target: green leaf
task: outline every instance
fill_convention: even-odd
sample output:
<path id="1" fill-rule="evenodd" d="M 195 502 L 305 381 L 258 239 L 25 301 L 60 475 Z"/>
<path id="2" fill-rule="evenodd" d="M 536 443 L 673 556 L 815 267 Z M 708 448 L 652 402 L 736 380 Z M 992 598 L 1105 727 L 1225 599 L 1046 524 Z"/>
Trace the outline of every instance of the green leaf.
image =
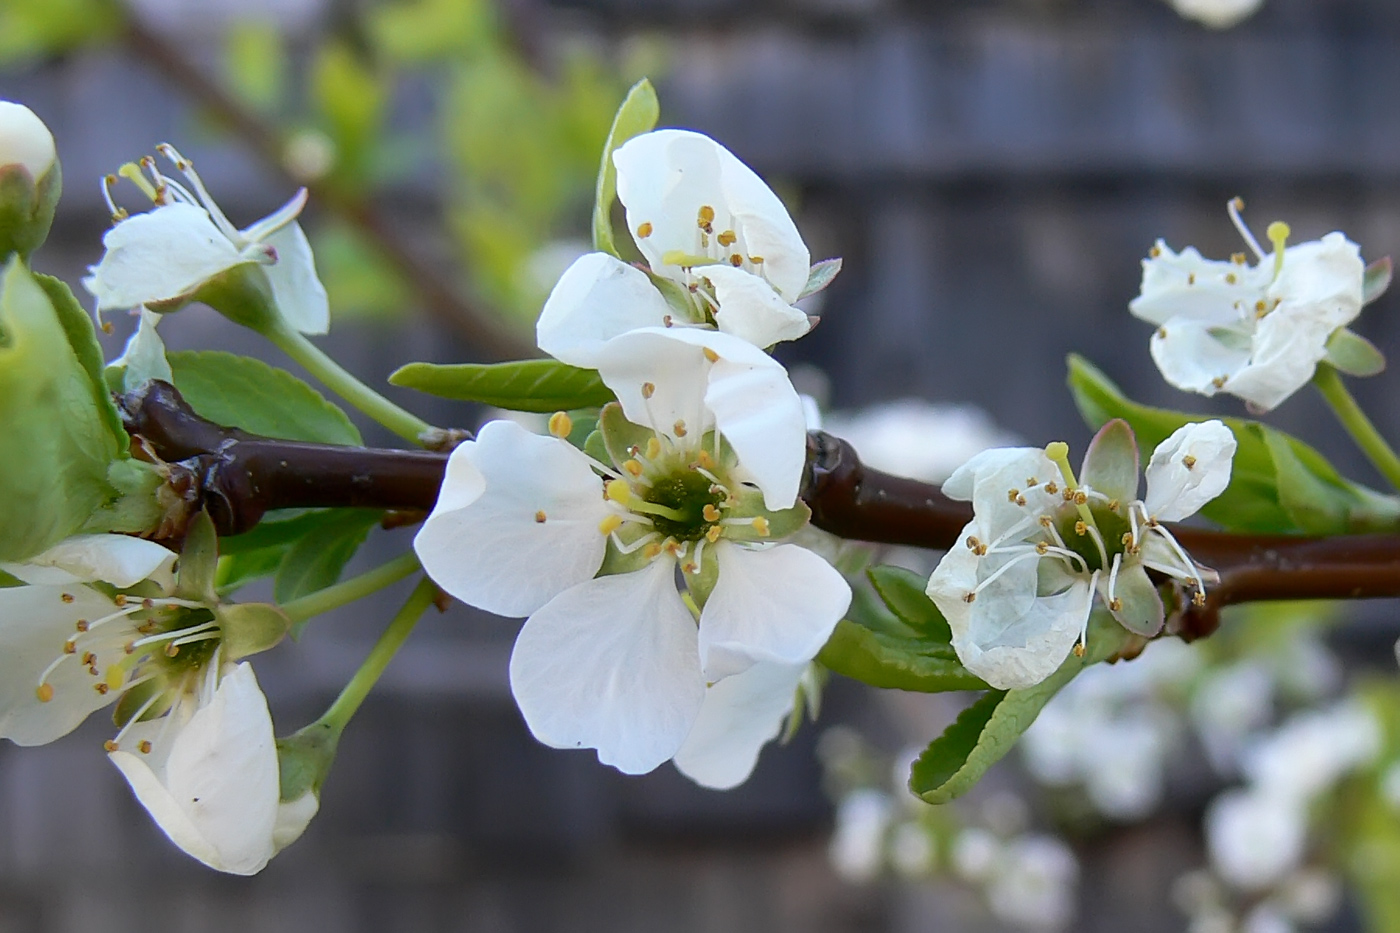
<path id="1" fill-rule="evenodd" d="M 1356 377 L 1370 377 L 1378 374 L 1386 368 L 1386 360 L 1384 354 L 1367 339 L 1346 328 L 1339 328 L 1329 339 L 1326 346 L 1326 361 L 1343 373 Z"/>
<path id="2" fill-rule="evenodd" d="M 254 579 L 274 574 L 293 544 L 305 536 L 327 524 L 337 522 L 335 510 L 287 510 L 268 514 L 257 526 L 243 534 L 220 539 L 220 558 L 216 580 L 216 590 L 224 596 Z"/>
<path id="3" fill-rule="evenodd" d="M 616 398 L 594 371 L 578 368 L 552 360 L 530 360 L 507 363 L 438 365 L 426 363 L 410 363 L 389 376 L 389 383 L 445 398 L 482 403 L 509 410 L 547 413 L 602 406 Z"/>
<path id="4" fill-rule="evenodd" d="M 283 43 L 282 32 L 272 20 L 250 18 L 235 20 L 226 27 L 225 42 L 225 69 L 228 86 L 244 103 L 257 110 L 267 112 L 273 111 L 281 98 L 286 82 L 288 55 Z"/>
<path id="5" fill-rule="evenodd" d="M 110 505 L 119 495 L 108 479 L 111 465 L 123 458 L 127 440 L 125 433 L 114 433 L 107 408 L 100 402 L 81 340 L 76 351 L 64 309 L 56 306 L 43 286 L 15 256 L 4 269 L 0 282 L 0 560 L 19 562 L 36 555 L 83 528 L 91 516 Z"/>
<path id="6" fill-rule="evenodd" d="M 816 293 L 828 287 L 841 270 L 843 261 L 840 257 L 820 261 L 812 265 L 809 271 L 809 278 L 803 289 L 799 295 L 798 300 Z"/>
<path id="7" fill-rule="evenodd" d="M 37 272 L 33 278 L 48 297 L 76 358 L 87 372 L 92 386 L 94 401 L 109 433 L 122 442 L 127 436 L 105 381 L 103 351 L 98 341 L 92 316 L 84 309 L 67 285 L 59 279 Z M 127 457 L 124 442 L 120 454 Z"/>
<path id="8" fill-rule="evenodd" d="M 198 414 L 219 424 L 274 438 L 350 446 L 359 446 L 362 442 L 359 432 L 343 411 L 306 383 L 285 371 L 254 359 L 221 351 L 181 351 L 168 354 L 176 387 Z"/>
<path id="9" fill-rule="evenodd" d="M 818 661 L 832 671 L 875 687 L 920 692 L 937 692 L 986 689 L 986 684 L 964 669 L 949 645 L 922 638 L 908 638 L 876 631 L 845 618 L 837 626 L 831 637 L 818 656 Z"/>
<path id="10" fill-rule="evenodd" d="M 901 620 L 921 635 L 932 641 L 946 645 L 950 643 L 952 635 L 947 622 L 926 594 L 927 578 L 910 570 L 890 565 L 871 567 L 867 574 L 878 595 L 888 608 Z"/>
<path id="11" fill-rule="evenodd" d="M 370 529 L 379 521 L 380 513 L 372 510 L 340 510 L 332 513 L 321 525 L 299 539 L 289 548 L 278 569 L 274 584 L 274 593 L 277 603 L 284 603 L 320 590 L 337 582 L 345 566 L 365 539 Z"/>
<path id="12" fill-rule="evenodd" d="M 616 197 L 616 169 L 613 163 L 613 152 L 629 139 L 650 131 L 655 127 L 659 118 L 659 105 L 654 88 L 648 79 L 643 78 L 631 88 L 617 111 L 604 146 L 597 179 L 592 225 L 594 249 L 618 256 L 612 223 L 612 206 Z"/>
<path id="13" fill-rule="evenodd" d="M 1053 696 L 1086 667 L 1116 655 L 1131 635 L 1105 612 L 1096 611 L 1091 625 L 1088 651 L 1084 659 L 1070 655 L 1057 671 L 1041 683 L 1029 688 L 1007 691 L 990 691 L 970 707 L 937 739 L 933 741 L 913 765 L 909 783 L 910 790 L 929 804 L 941 804 L 960 796 L 973 786 L 989 768 L 1005 755 Z"/>
<path id="14" fill-rule="evenodd" d="M 337 159 L 335 173 L 343 183 L 353 183 L 367 175 L 373 147 L 384 119 L 389 97 L 388 82 L 373 70 L 363 56 L 344 41 L 330 40 L 316 51 L 310 69 L 310 97 L 321 117 L 325 129 L 335 144 Z"/>
<path id="15" fill-rule="evenodd" d="M 1320 452 L 1299 440 L 1258 422 L 1229 417 L 1219 419 L 1232 429 L 1237 442 L 1230 483 L 1224 493 L 1203 507 L 1200 514 L 1232 530 L 1266 533 L 1357 533 L 1394 530 L 1400 523 L 1400 500 L 1344 479 Z M 1103 373 L 1078 355 L 1069 356 L 1069 385 L 1080 413 L 1096 429 L 1115 417 L 1128 421 L 1144 451 L 1154 448 L 1184 424 L 1205 421 L 1208 417 L 1145 406 L 1127 399 Z"/>

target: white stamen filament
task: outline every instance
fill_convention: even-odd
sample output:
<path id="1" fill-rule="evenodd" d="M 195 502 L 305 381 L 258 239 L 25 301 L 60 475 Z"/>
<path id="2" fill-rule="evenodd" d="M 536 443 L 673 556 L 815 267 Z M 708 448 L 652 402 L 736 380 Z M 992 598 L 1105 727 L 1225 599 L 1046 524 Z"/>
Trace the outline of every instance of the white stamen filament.
<path id="1" fill-rule="evenodd" d="M 1227 210 L 1232 222 L 1242 237 L 1261 262 L 1265 255 L 1255 237 L 1244 222 L 1240 213 L 1244 203 L 1238 198 L 1233 198 L 1227 204 Z"/>
<path id="2" fill-rule="evenodd" d="M 660 538 L 660 534 L 654 531 L 643 535 L 638 538 L 630 544 L 624 544 L 616 532 L 612 533 L 611 537 L 615 546 L 622 555 L 630 554 L 643 547 L 647 544 Z"/>
<path id="3" fill-rule="evenodd" d="M 991 573 L 974 588 L 973 593 L 977 594 L 1004 574 L 1012 567 L 1030 558 L 1038 560 L 1041 554 L 1032 546 L 1028 551 L 1011 558 Z"/>
<path id="4" fill-rule="evenodd" d="M 1122 561 L 1122 552 L 1115 554 L 1110 572 L 1107 596 L 1111 604 L 1115 598 L 1116 582 Z"/>
<path id="5" fill-rule="evenodd" d="M 1086 524 L 1086 533 L 1093 539 L 1099 553 L 1101 560 L 1101 565 L 1108 563 L 1108 557 L 1104 541 L 1101 534 L 1095 525 L 1091 524 Z"/>
<path id="6" fill-rule="evenodd" d="M 155 692 L 142 704 L 113 738 L 112 743 L 119 746 L 122 741 L 133 726 L 165 695 L 161 692 Z M 128 686 L 126 690 L 132 688 Z"/>

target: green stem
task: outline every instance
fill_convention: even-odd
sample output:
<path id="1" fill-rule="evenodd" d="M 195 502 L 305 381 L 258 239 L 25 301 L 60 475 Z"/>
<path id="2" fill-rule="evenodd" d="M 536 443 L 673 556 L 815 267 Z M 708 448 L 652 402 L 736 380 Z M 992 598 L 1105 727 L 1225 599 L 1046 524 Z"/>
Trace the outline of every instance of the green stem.
<path id="1" fill-rule="evenodd" d="M 414 628 L 422 614 L 433 602 L 437 593 L 436 584 L 424 577 L 383 633 L 362 665 L 319 721 L 329 726 L 337 733 L 342 730 L 358 709 L 385 669 Z"/>
<path id="2" fill-rule="evenodd" d="M 274 326 L 263 332 L 271 341 L 333 391 L 370 418 L 412 443 L 419 444 L 425 432 L 433 430 L 431 425 L 396 405 L 352 375 L 316 346 L 305 336 L 285 326 Z"/>
<path id="3" fill-rule="evenodd" d="M 281 605 L 282 612 L 294 623 L 301 622 L 369 595 L 411 575 L 421 567 L 416 555 L 411 551 L 391 561 L 360 575 L 325 588 Z"/>
<path id="4" fill-rule="evenodd" d="M 1400 489 L 1400 458 L 1367 417 L 1344 384 L 1338 371 L 1328 363 L 1320 363 L 1313 378 L 1313 382 L 1352 438 L 1376 468 L 1395 488 Z"/>

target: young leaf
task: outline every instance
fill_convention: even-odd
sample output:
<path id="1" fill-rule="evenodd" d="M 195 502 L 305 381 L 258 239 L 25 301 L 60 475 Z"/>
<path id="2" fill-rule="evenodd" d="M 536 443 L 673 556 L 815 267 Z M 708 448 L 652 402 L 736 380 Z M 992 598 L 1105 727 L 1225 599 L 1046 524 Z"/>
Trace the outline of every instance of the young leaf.
<path id="1" fill-rule="evenodd" d="M 592 232 L 594 249 L 618 256 L 612 223 L 612 206 L 616 197 L 616 170 L 612 158 L 613 152 L 629 139 L 653 130 L 659 118 L 659 104 L 653 87 L 648 79 L 643 78 L 631 88 L 616 114 L 604 146 L 597 179 L 592 224 Z"/>
<path id="2" fill-rule="evenodd" d="M 380 513 L 372 510 L 343 510 L 331 513 L 324 523 L 301 538 L 288 549 L 278 569 L 274 583 L 274 595 L 279 604 L 320 590 L 337 582 L 344 567 L 362 544 L 369 531 L 379 520 Z"/>
<path id="3" fill-rule="evenodd" d="M 1367 377 L 1377 375 L 1385 369 L 1386 361 L 1384 354 L 1367 339 L 1346 328 L 1342 328 L 1335 331 L 1326 344 L 1326 361 L 1343 373 L 1356 377 Z"/>
<path id="4" fill-rule="evenodd" d="M 1390 257 L 1385 257 L 1370 264 L 1365 268 L 1363 282 L 1363 305 L 1373 302 L 1382 296 L 1389 287 L 1392 277 L 1392 263 Z"/>
<path id="5" fill-rule="evenodd" d="M 986 689 L 985 683 L 964 669 L 949 646 L 920 638 L 907 638 L 875 631 L 849 620 L 841 620 L 817 660 L 832 671 L 876 687 L 921 692 L 937 692 Z"/>
<path id="6" fill-rule="evenodd" d="M 924 576 L 896 566 L 884 565 L 870 568 L 867 574 L 878 595 L 888 608 L 902 621 L 931 642 L 948 645 L 952 636 L 947 622 L 925 592 L 927 580 Z"/>
<path id="7" fill-rule="evenodd" d="M 477 402 L 509 410 L 545 413 L 602 406 L 616 398 L 593 370 L 582 369 L 551 360 L 529 360 L 509 363 L 440 365 L 425 363 L 410 363 L 393 373 L 388 380 L 392 384 L 455 400 Z"/>
<path id="8" fill-rule="evenodd" d="M 816 293 L 828 287 L 842 268 L 842 259 L 838 257 L 820 261 L 812 265 L 809 272 L 809 279 L 799 295 L 798 300 Z"/>
<path id="9" fill-rule="evenodd" d="M 1131 635 L 1105 612 L 1098 611 L 1092 620 L 1086 656 L 1082 658 L 1070 655 L 1056 672 L 1041 683 L 1029 688 L 1007 691 L 990 691 L 962 713 L 943 735 L 933 741 L 913 765 L 909 783 L 910 790 L 928 803 L 941 804 L 960 796 L 973 786 L 991 766 L 1005 755 L 1055 694 L 1086 667 L 1117 654 Z"/>
<path id="10" fill-rule="evenodd" d="M 352 446 L 362 444 L 360 434 L 346 414 L 309 385 L 287 372 L 251 358 L 220 351 L 181 351 L 168 354 L 176 386 L 186 400 L 200 415 L 221 425 L 238 428 L 257 434 L 284 439 Z"/>
<path id="11" fill-rule="evenodd" d="M 1400 500 L 1344 479 L 1322 454 L 1302 441 L 1257 422 L 1235 418 L 1221 419 L 1234 433 L 1238 446 L 1233 462 L 1231 481 L 1225 492 L 1201 509 L 1201 514 L 1229 529 L 1262 533 L 1356 533 L 1394 530 L 1400 522 Z M 1082 416 L 1093 429 L 1116 417 L 1130 423 L 1144 451 L 1150 451 L 1183 424 L 1206 420 L 1201 416 L 1150 407 L 1130 401 L 1103 373 L 1076 354 L 1069 357 L 1069 386 Z M 1305 517 L 1294 512 L 1304 497 L 1324 492 L 1324 500 L 1316 504 L 1326 523 L 1316 514 Z M 1276 438 L 1271 450 L 1270 437 Z"/>

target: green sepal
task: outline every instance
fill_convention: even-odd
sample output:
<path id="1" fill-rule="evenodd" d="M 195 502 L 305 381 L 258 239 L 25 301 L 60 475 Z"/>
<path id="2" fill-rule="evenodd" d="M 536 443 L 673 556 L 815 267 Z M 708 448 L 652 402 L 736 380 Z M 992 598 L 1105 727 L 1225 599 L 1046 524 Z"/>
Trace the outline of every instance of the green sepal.
<path id="1" fill-rule="evenodd" d="M 893 614 L 922 637 L 932 642 L 946 645 L 951 643 L 952 633 L 946 620 L 926 593 L 927 577 L 904 568 L 891 565 L 880 565 L 868 569 L 866 573 L 878 596 Z"/>
<path id="2" fill-rule="evenodd" d="M 239 263 L 209 277 L 189 292 L 163 300 L 145 303 L 147 308 L 161 314 L 174 312 L 195 301 L 204 303 L 235 323 L 265 335 L 269 334 L 282 325 L 270 282 L 262 265 L 255 261 Z"/>
<path id="3" fill-rule="evenodd" d="M 221 633 L 221 642 L 228 660 L 235 661 L 271 649 L 285 639 L 292 629 L 291 621 L 278 607 L 264 603 L 241 603 L 219 606 L 214 609 Z"/>
<path id="4" fill-rule="evenodd" d="M 931 804 L 945 803 L 963 794 L 974 785 L 991 766 L 1007 754 L 1053 696 L 1086 667 L 1116 655 L 1132 636 L 1105 612 L 1096 611 L 1091 621 L 1087 655 L 1081 658 L 1071 654 L 1055 673 L 1041 683 L 1029 688 L 1007 691 L 991 690 L 961 714 L 938 739 L 934 740 L 913 764 L 908 787 L 917 796 Z"/>
<path id="5" fill-rule="evenodd" d="M 280 798 L 282 802 L 295 802 L 310 792 L 318 796 L 334 761 L 341 731 L 330 723 L 319 721 L 309 725 L 290 736 L 276 739 L 279 766 Z"/>
<path id="6" fill-rule="evenodd" d="M 678 321 L 696 323 L 705 323 L 708 319 L 692 298 L 688 289 L 674 280 L 648 270 L 644 270 Z"/>
<path id="7" fill-rule="evenodd" d="M 1117 610 L 1110 610 L 1115 619 L 1128 630 L 1147 639 L 1156 636 L 1164 624 L 1165 610 L 1161 596 L 1142 564 L 1136 562 L 1120 569 L 1115 584 L 1114 597 L 1121 601 L 1121 607 Z"/>
<path id="8" fill-rule="evenodd" d="M 612 159 L 614 151 L 629 139 L 650 131 L 656 126 L 660 115 L 659 104 L 654 88 L 648 79 L 643 78 L 630 89 L 616 113 L 604 145 L 595 188 L 595 203 L 592 220 L 592 236 L 594 249 L 619 257 L 612 222 L 612 207 L 616 198 L 616 168 Z"/>
<path id="9" fill-rule="evenodd" d="M 0 459 L 0 560 L 22 562 L 84 528 L 92 516 L 117 496 L 108 479 L 109 465 L 123 456 L 128 440 L 124 433 L 114 435 L 110 418 L 98 400 L 93 380 L 71 340 L 63 311 L 56 309 L 44 286 L 31 274 L 17 255 L 6 265 L 0 285 Z"/>
<path id="10" fill-rule="evenodd" d="M 799 300 L 821 291 L 830 285 L 842 267 L 842 259 L 838 257 L 817 262 L 810 267 L 808 280 L 798 297 Z"/>
<path id="11" fill-rule="evenodd" d="M 25 259 L 46 240 L 62 190 L 62 169 L 56 158 L 52 165 L 39 180 L 35 180 L 21 164 L 13 164 L 0 167 L 0 262 L 8 261 L 15 253 Z"/>
<path id="12" fill-rule="evenodd" d="M 1326 345 L 1326 355 L 1325 360 L 1338 370 L 1354 377 L 1368 377 L 1377 375 L 1386 368 L 1386 359 L 1382 351 L 1364 337 L 1346 328 L 1339 328 L 1329 339 Z"/>
<path id="13" fill-rule="evenodd" d="M 599 463 L 605 464 L 609 462 L 609 456 L 603 434 L 596 422 L 593 430 L 589 433 L 582 447 L 583 452 Z"/>
<path id="14" fill-rule="evenodd" d="M 724 538 L 731 541 L 757 543 L 778 541 L 796 533 L 808 524 L 811 514 L 810 508 L 800 498 L 789 508 L 777 511 L 770 511 L 765 508 L 761 491 L 753 487 L 742 486 L 733 491 L 736 503 L 725 512 L 725 518 L 761 518 L 767 523 L 761 532 L 757 525 L 739 523 L 724 525 Z"/>
<path id="15" fill-rule="evenodd" d="M 475 402 L 509 410 L 543 413 L 598 407 L 614 400 L 615 396 L 603 383 L 596 371 L 578 368 L 553 360 L 528 360 L 493 364 L 451 364 L 409 363 L 396 371 L 388 378 L 391 384 L 454 400 Z"/>
<path id="16" fill-rule="evenodd" d="M 206 512 L 200 510 L 188 523 L 178 565 L 178 576 L 175 594 L 178 598 L 211 606 L 217 602 L 214 585 L 218 559 L 218 538 L 212 521 Z"/>
<path id="17" fill-rule="evenodd" d="M 309 385 L 286 371 L 252 358 L 221 351 L 181 351 L 168 353 L 175 385 L 185 400 L 198 414 L 220 425 L 237 428 L 266 437 L 358 447 L 362 442 L 360 433 L 344 412 Z"/>
<path id="18" fill-rule="evenodd" d="M 874 630 L 849 619 L 842 619 L 817 657 L 820 663 L 834 672 L 875 687 L 928 693 L 986 689 L 987 684 L 964 668 L 949 645 L 921 637 L 907 637 Z"/>
<path id="19" fill-rule="evenodd" d="M 597 574 L 599 577 L 632 572 L 643 569 L 651 561 L 644 555 L 645 547 L 638 548 L 628 553 L 624 553 L 618 549 L 610 536 L 603 561 Z M 615 533 L 626 544 L 631 544 L 638 538 L 648 533 L 650 529 L 640 525 L 626 524 Z"/>
<path id="20" fill-rule="evenodd" d="M 337 582 L 344 568 L 366 538 L 370 529 L 380 521 L 381 513 L 375 510 L 346 509 L 333 511 L 320 524 L 289 547 L 278 568 L 274 583 L 274 597 L 278 603 L 284 603 L 320 590 Z"/>
<path id="21" fill-rule="evenodd" d="M 631 452 L 634 447 L 644 452 L 649 441 L 655 439 L 656 435 L 652 430 L 635 424 L 626 418 L 621 406 L 615 402 L 610 402 L 600 410 L 598 418 L 598 429 L 603 445 L 605 457 L 599 458 L 601 463 L 609 463 L 619 466 L 635 455 Z"/>
<path id="22" fill-rule="evenodd" d="M 155 697 L 159 697 L 141 716 L 141 721 L 151 721 L 166 713 L 172 703 L 172 696 L 168 688 L 168 684 L 163 676 L 157 676 L 152 679 L 134 685 L 124 690 L 113 707 L 112 716 L 114 724 L 119 728 L 126 726 L 148 701 Z"/>
<path id="23" fill-rule="evenodd" d="M 1220 418 L 1232 431 L 1237 441 L 1230 483 L 1224 492 L 1201 509 L 1201 515 L 1231 530 L 1261 533 L 1339 534 L 1393 531 L 1400 526 L 1400 500 L 1344 479 L 1321 453 L 1301 441 L 1259 422 L 1235 418 Z M 1078 355 L 1069 356 L 1069 385 L 1082 417 L 1095 429 L 1114 418 L 1124 418 L 1132 427 L 1143 449 L 1154 448 L 1184 424 L 1204 421 L 1206 417 L 1146 406 L 1129 400 L 1103 373 Z"/>
<path id="24" fill-rule="evenodd" d="M 719 564 L 714 551 L 702 552 L 702 559 L 698 573 L 683 572 L 682 576 L 690 593 L 699 609 L 703 609 L 718 581 L 719 573 Z"/>
<path id="25" fill-rule="evenodd" d="M 1367 265 L 1364 271 L 1363 282 L 1363 306 L 1375 301 L 1385 293 L 1391 283 L 1393 271 L 1391 257 L 1384 257 Z"/>
<path id="26" fill-rule="evenodd" d="M 1136 498 L 1139 481 L 1139 453 L 1133 430 L 1125 420 L 1115 418 L 1105 423 L 1097 432 L 1086 450 L 1079 479 L 1081 483 L 1125 505 Z"/>

